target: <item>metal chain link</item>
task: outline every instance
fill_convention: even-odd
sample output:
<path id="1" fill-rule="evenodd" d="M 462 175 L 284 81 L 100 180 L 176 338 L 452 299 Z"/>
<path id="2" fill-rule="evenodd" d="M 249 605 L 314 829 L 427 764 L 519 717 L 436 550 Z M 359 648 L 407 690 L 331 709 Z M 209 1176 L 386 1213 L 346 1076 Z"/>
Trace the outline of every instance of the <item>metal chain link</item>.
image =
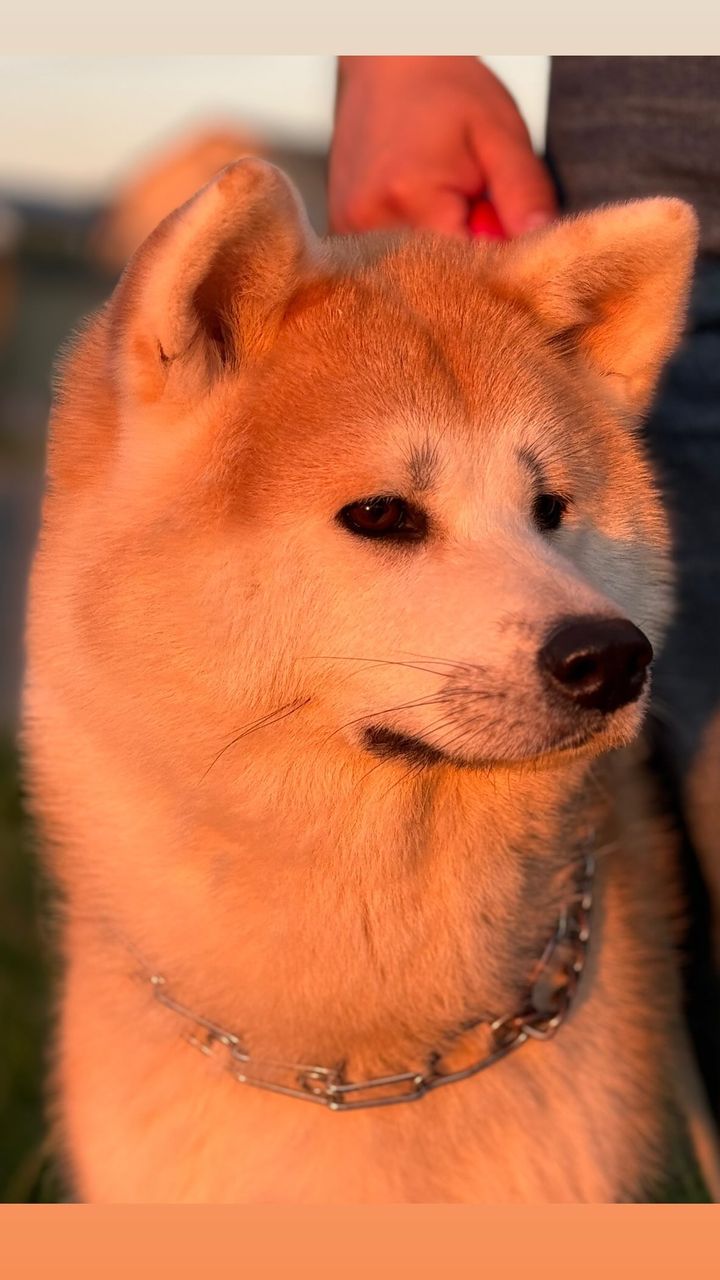
<path id="1" fill-rule="evenodd" d="M 445 1038 L 445 1048 L 430 1051 L 423 1070 L 411 1070 L 355 1081 L 346 1080 L 344 1063 L 331 1067 L 294 1063 L 254 1060 L 243 1046 L 241 1038 L 182 1005 L 169 994 L 165 978 L 156 972 L 148 978 L 157 1001 L 195 1027 L 185 1039 L 206 1056 L 225 1055 L 223 1065 L 239 1083 L 322 1105 L 335 1112 L 357 1110 L 417 1101 L 435 1089 L 471 1078 L 521 1047 L 530 1039 L 546 1040 L 555 1035 L 567 1016 L 585 965 L 590 933 L 595 866 L 594 854 L 588 852 L 582 859 L 576 879 L 575 892 L 563 911 L 531 977 L 526 1000 L 521 1011 L 496 1017 L 482 1017 L 464 1023 Z M 492 1046 L 487 1054 L 461 1070 L 443 1071 L 443 1062 L 451 1048 L 455 1050 L 460 1039 L 482 1025 L 488 1025 Z M 275 1075 L 291 1077 L 292 1085 L 271 1077 Z M 353 1096 L 370 1092 L 370 1097 Z"/>

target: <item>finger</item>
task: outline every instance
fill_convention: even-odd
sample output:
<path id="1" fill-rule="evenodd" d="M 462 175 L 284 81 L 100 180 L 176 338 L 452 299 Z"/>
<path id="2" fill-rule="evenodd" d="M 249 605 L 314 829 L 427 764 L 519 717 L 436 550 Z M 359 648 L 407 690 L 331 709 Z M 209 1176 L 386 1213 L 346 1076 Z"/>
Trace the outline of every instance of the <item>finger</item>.
<path id="1" fill-rule="evenodd" d="M 468 236 L 469 200 L 460 192 L 449 190 L 437 190 L 425 204 L 418 202 L 415 211 L 410 216 L 410 225 L 418 228 L 453 236 Z"/>
<path id="2" fill-rule="evenodd" d="M 330 229 L 336 233 L 357 232 L 380 229 L 412 228 L 433 231 L 448 235 L 468 235 L 469 200 L 459 191 L 425 185 L 401 185 L 397 182 L 381 197 L 372 197 L 368 190 L 355 197 L 330 201 Z"/>
<path id="3" fill-rule="evenodd" d="M 340 171 L 340 166 L 334 164 L 331 154 L 328 188 L 328 216 L 329 230 L 334 234 L 346 234 L 386 228 L 393 224 L 393 219 L 377 186 L 367 179 L 361 186 Z"/>
<path id="4" fill-rule="evenodd" d="M 478 138 L 477 145 L 484 168 L 491 200 L 508 235 L 512 237 L 547 224 L 557 214 L 557 202 L 551 178 L 544 164 L 535 155 L 528 139 L 516 138 L 504 132 L 495 131 Z"/>

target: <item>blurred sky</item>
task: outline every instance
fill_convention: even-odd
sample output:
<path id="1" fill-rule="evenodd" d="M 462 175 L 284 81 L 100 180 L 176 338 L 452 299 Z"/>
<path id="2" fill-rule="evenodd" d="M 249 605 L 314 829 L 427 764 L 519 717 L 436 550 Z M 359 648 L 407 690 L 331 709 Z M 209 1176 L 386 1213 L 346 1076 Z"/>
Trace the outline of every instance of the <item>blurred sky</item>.
<path id="1" fill-rule="evenodd" d="M 209 55 L 185 56 L 125 56 L 0 57 L 0 189 L 24 195 L 71 201 L 96 198 L 144 151 L 181 132 L 184 125 L 227 120 L 255 126 L 271 141 L 323 148 L 331 129 L 335 60 L 329 57 Z M 485 58 L 513 91 L 531 130 L 536 147 L 543 146 L 549 59 L 535 56 L 496 56 Z"/>

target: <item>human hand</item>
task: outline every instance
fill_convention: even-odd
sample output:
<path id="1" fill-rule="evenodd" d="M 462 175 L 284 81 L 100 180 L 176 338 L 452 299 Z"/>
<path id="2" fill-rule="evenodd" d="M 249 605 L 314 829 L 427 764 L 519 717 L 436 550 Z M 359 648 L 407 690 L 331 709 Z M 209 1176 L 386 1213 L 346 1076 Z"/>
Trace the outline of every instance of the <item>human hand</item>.
<path id="1" fill-rule="evenodd" d="M 476 202 L 491 200 L 505 234 L 511 237 L 551 221 L 556 209 L 553 187 L 545 166 L 534 154 L 528 132 L 512 97 L 489 69 L 473 57 L 353 57 L 340 59 L 335 128 L 330 157 L 329 204 L 331 230 L 342 233 L 408 225 L 457 235 L 468 234 L 472 209 Z"/>

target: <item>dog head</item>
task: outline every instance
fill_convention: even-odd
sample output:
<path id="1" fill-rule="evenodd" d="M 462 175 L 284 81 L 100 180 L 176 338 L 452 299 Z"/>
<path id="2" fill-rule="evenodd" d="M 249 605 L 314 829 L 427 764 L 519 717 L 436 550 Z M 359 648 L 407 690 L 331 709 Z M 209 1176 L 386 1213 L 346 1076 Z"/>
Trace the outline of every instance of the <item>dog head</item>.
<path id="1" fill-rule="evenodd" d="M 156 229 L 132 260 L 112 299 L 67 364 L 56 415 L 47 524 L 62 528 L 77 652 L 86 655 L 85 689 L 102 685 L 105 719 L 134 727 L 139 749 L 208 761 L 237 730 L 236 761 L 269 739 L 290 750 L 327 740 L 340 758 L 378 757 L 460 767 L 518 762 L 616 746 L 635 735 L 647 700 L 648 666 L 669 612 L 668 531 L 637 428 L 682 325 L 695 244 L 695 216 L 679 200 L 642 201 L 571 219 L 507 245 L 449 242 L 433 236 L 377 236 L 322 242 L 315 240 L 293 189 L 277 170 L 255 159 L 232 165 Z"/>

